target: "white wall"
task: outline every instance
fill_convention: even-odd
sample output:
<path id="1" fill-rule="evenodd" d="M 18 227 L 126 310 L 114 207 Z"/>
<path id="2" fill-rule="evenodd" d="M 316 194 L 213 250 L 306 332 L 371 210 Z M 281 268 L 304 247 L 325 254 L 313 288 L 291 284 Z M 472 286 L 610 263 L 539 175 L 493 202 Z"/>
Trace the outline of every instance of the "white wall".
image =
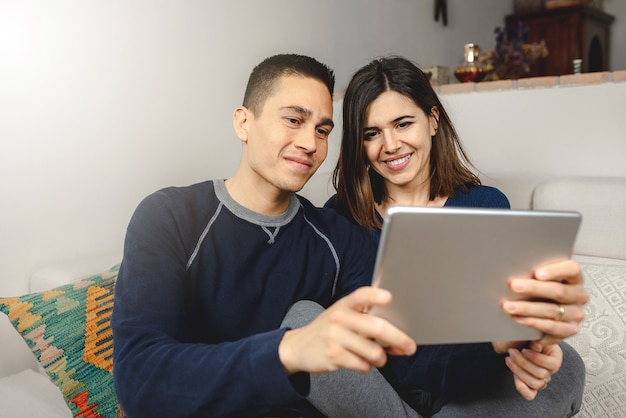
<path id="1" fill-rule="evenodd" d="M 0 236 L 0 295 L 26 292 L 26 280 L 37 267 L 53 262 L 120 249 L 127 221 L 141 197 L 166 185 L 187 184 L 213 177 L 228 177 L 237 165 L 240 149 L 231 127 L 231 111 L 240 102 L 251 67 L 270 54 L 290 51 L 314 55 L 337 70 L 337 90 L 343 90 L 352 72 L 375 56 L 400 53 L 424 65 L 446 65 L 453 68 L 461 59 L 463 43 L 475 41 L 487 49 L 494 43 L 492 31 L 513 8 L 510 0 L 448 0 L 449 26 L 434 22 L 432 0 L 263 0 L 215 1 L 193 0 L 0 0 Z M 606 6 L 620 9 L 624 17 L 623 0 L 605 0 Z M 612 45 L 624 51 L 624 39 Z"/>
<path id="2" fill-rule="evenodd" d="M 473 161 L 482 174 L 483 183 L 500 187 L 509 197 L 513 207 L 528 208 L 530 194 L 536 183 L 553 176 L 626 176 L 626 82 L 589 85 L 440 95 L 441 99 Z"/>
<path id="3" fill-rule="evenodd" d="M 611 71 L 626 69 L 626 0 L 604 0 L 603 2 L 605 12 L 614 16 L 615 19 L 610 28 L 611 38 L 610 53 L 611 57 L 609 65 Z"/>
<path id="4" fill-rule="evenodd" d="M 491 39 L 481 28 L 495 26 L 513 6 L 494 0 L 481 0 L 487 11 L 476 15 L 478 25 L 466 22 L 470 7 L 463 1 L 449 1 L 450 25 L 446 28 L 433 21 L 433 1 L 393 0 L 382 2 L 370 0 L 266 0 L 214 1 L 192 0 L 0 0 L 0 188 L 3 197 L 0 212 L 0 295 L 26 292 L 26 280 L 37 267 L 53 262 L 120 249 L 127 221 L 141 197 L 162 186 L 187 184 L 214 177 L 229 177 L 238 163 L 240 146 L 232 131 L 231 113 L 241 100 L 249 72 L 263 57 L 280 52 L 297 52 L 313 55 L 336 69 L 338 91 L 344 88 L 352 72 L 378 54 L 401 53 L 426 64 L 455 64 L 467 39 Z"/>

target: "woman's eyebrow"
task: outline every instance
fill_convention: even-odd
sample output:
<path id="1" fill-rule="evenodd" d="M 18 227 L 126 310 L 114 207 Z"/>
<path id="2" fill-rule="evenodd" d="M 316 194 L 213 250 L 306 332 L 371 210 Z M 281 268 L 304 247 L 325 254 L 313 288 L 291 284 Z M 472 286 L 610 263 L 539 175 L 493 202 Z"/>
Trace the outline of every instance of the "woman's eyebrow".
<path id="1" fill-rule="evenodd" d="M 395 123 L 403 120 L 407 118 L 414 118 L 414 116 L 412 115 L 402 115 L 392 120 L 391 123 Z M 363 131 L 378 129 L 377 127 L 365 127 L 364 126 Z"/>
<path id="2" fill-rule="evenodd" d="M 403 115 L 394 119 L 392 122 L 398 122 L 404 119 L 409 118 L 414 118 L 414 116 L 412 115 Z"/>

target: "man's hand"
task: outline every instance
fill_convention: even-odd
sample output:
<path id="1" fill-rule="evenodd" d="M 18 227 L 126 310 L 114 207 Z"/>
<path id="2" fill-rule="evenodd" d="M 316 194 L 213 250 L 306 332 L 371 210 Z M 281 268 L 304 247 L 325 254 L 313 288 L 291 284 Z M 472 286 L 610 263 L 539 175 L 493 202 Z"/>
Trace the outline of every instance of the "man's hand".
<path id="1" fill-rule="evenodd" d="M 521 351 L 513 348 L 509 349 L 509 355 L 506 359 L 506 364 L 514 375 L 514 382 L 517 390 L 526 400 L 533 400 L 536 396 L 539 390 L 545 389 L 551 379 L 551 375 L 557 372 L 561 368 L 563 355 L 561 348 L 556 344 L 550 345 L 545 347 L 533 341 L 528 348 Z"/>
<path id="2" fill-rule="evenodd" d="M 334 371 L 343 368 L 364 372 L 369 372 L 371 365 L 381 367 L 387 362 L 387 352 L 396 355 L 413 355 L 417 348 L 412 339 L 382 318 L 365 314 L 374 305 L 385 305 L 391 302 L 391 294 L 386 290 L 370 287 L 362 287 L 336 302 L 308 325 L 286 332 L 279 346 L 279 356 L 288 374 L 299 372 L 321 373 Z"/>
<path id="3" fill-rule="evenodd" d="M 510 281 L 510 288 L 521 297 L 539 299 L 543 301 L 512 300 L 508 299 L 502 303 L 503 310 L 513 316 L 514 320 L 519 323 L 537 329 L 545 334 L 538 342 L 544 346 L 557 343 L 577 333 L 584 316 L 583 306 L 588 302 L 589 296 L 582 286 L 583 281 L 582 272 L 578 263 L 571 260 L 552 263 L 535 270 L 533 278 L 515 278 Z"/>

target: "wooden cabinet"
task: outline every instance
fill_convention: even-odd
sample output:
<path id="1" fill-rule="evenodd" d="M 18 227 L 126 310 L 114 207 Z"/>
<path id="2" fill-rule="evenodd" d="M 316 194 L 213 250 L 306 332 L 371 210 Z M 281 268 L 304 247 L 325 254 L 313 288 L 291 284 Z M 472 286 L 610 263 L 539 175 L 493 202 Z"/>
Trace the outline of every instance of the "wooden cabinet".
<path id="1" fill-rule="evenodd" d="M 610 38 L 610 26 L 613 21 L 614 17 L 597 8 L 586 6 L 573 6 L 512 14 L 505 17 L 507 30 L 516 29 L 521 21 L 528 29 L 528 42 L 537 42 L 544 40 L 549 51 L 548 57 L 539 61 L 532 66 L 530 76 L 542 76 L 571 74 L 573 70 L 573 59 L 582 59 L 582 72 L 608 71 L 610 60 L 609 52 Z"/>

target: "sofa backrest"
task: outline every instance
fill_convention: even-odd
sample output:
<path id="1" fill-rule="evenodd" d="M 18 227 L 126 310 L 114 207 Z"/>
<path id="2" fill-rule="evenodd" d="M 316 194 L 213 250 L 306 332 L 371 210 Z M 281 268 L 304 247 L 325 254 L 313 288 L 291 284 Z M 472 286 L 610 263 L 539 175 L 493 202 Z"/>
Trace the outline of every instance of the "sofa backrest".
<path id="1" fill-rule="evenodd" d="M 626 177 L 559 177 L 542 182 L 534 190 L 531 204 L 533 209 L 542 210 L 572 210 L 580 212 L 583 218 L 576 243 L 575 254 L 590 256 L 612 258 L 626 260 Z"/>

